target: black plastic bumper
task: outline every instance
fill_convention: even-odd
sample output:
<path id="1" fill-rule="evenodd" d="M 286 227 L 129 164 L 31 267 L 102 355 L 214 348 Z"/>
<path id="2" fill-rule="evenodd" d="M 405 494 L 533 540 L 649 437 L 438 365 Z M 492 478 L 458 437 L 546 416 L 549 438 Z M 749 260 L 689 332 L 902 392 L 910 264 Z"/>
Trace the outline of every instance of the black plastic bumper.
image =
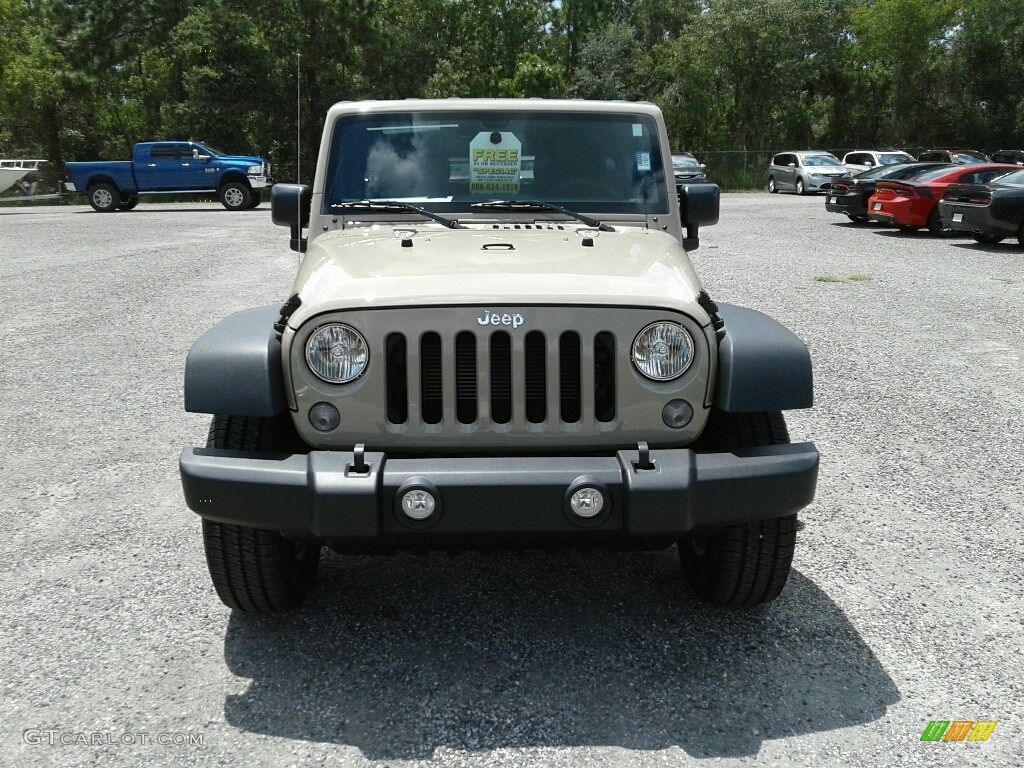
<path id="1" fill-rule="evenodd" d="M 650 451 L 651 469 L 640 468 L 638 450 L 600 457 L 472 458 L 388 459 L 384 453 L 367 453 L 361 472 L 353 452 L 316 451 L 303 455 L 276 455 L 201 448 L 186 449 L 180 456 L 181 477 L 187 505 L 206 519 L 353 545 L 413 541 L 444 546 L 461 538 L 579 538 L 673 540 L 696 528 L 719 526 L 791 514 L 813 501 L 820 458 L 812 443 L 756 447 L 731 453 L 699 453 L 686 449 Z M 569 508 L 569 496 L 580 484 L 598 487 L 609 501 L 599 516 L 589 520 L 578 519 Z M 429 489 L 440 503 L 431 520 L 412 522 L 400 509 L 400 498 L 413 487 Z"/>

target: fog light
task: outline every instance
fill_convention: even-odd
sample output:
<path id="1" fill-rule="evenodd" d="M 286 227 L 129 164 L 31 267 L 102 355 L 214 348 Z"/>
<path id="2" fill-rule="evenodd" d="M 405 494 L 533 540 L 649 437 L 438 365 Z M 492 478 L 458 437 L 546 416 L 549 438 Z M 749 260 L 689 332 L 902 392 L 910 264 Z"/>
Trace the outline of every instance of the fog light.
<path id="1" fill-rule="evenodd" d="M 433 495 L 427 491 L 422 489 L 415 489 L 407 492 L 402 496 L 401 506 L 403 511 L 406 516 L 413 520 L 419 521 L 424 520 L 431 516 L 434 512 L 436 507 L 436 501 Z"/>
<path id="2" fill-rule="evenodd" d="M 595 517 L 600 513 L 604 506 L 605 501 L 602 493 L 598 489 L 590 487 L 582 487 L 575 491 L 570 497 L 569 504 L 574 514 L 581 518 L 588 519 Z"/>
<path id="3" fill-rule="evenodd" d="M 685 427 L 692 420 L 693 414 L 693 409 L 687 401 L 680 399 L 675 399 L 670 401 L 664 406 L 662 414 L 663 421 L 669 428 L 678 429 Z"/>
<path id="4" fill-rule="evenodd" d="M 336 407 L 329 403 L 325 402 L 318 402 L 310 409 L 308 418 L 313 428 L 320 432 L 328 432 L 337 428 L 340 422 L 340 414 Z"/>

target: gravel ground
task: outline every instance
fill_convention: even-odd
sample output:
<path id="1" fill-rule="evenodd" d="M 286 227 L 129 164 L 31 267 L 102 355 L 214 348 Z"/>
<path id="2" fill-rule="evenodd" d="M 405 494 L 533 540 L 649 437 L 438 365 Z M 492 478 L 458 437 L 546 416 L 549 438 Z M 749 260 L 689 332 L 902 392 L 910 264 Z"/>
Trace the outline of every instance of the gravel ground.
<path id="1" fill-rule="evenodd" d="M 9 527 L 2 541 L 0 764 L 14 766 L 558 765 L 1005 766 L 1024 764 L 1024 677 L 1022 611 L 1024 403 L 1024 255 L 1011 244 L 983 248 L 969 240 L 900 235 L 826 214 L 821 197 L 724 195 L 721 225 L 706 230 L 694 261 L 713 297 L 765 310 L 802 336 L 815 359 L 817 405 L 788 415 L 793 439 L 814 439 L 823 456 L 817 501 L 804 513 L 793 576 L 781 598 L 765 609 L 744 613 L 706 609 L 684 588 L 674 552 L 325 559 L 317 591 L 300 612 L 272 620 L 229 614 L 209 587 L 196 516 L 183 506 L 175 461 L 181 448 L 204 440 L 207 418 L 181 411 L 185 353 L 200 333 L 229 312 L 285 298 L 298 260 L 266 210 L 232 214 L 215 205 L 144 205 L 130 214 L 99 215 L 84 207 L 0 209 L 0 284 L 5 312 L 0 510 Z M 983 745 L 920 743 L 920 733 L 932 719 L 998 720 L 994 733 Z"/>

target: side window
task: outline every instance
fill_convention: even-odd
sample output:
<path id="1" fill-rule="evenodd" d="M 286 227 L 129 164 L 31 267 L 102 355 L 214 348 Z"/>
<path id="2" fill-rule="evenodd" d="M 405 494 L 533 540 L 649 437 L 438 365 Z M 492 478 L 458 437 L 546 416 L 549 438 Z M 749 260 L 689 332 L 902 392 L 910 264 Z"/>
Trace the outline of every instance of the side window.
<path id="1" fill-rule="evenodd" d="M 966 183 L 985 184 L 992 180 L 996 177 L 1004 174 L 1006 171 L 996 170 L 988 170 L 984 171 L 978 171 L 970 174 L 971 181 L 965 182 Z"/>
<path id="2" fill-rule="evenodd" d="M 781 166 L 785 165 L 784 159 L 786 155 L 780 154 L 773 157 L 772 161 L 772 165 Z"/>
<path id="3" fill-rule="evenodd" d="M 174 160 L 178 158 L 178 153 L 175 145 L 167 144 L 159 144 L 153 146 L 151 150 L 151 159 L 156 160 Z"/>

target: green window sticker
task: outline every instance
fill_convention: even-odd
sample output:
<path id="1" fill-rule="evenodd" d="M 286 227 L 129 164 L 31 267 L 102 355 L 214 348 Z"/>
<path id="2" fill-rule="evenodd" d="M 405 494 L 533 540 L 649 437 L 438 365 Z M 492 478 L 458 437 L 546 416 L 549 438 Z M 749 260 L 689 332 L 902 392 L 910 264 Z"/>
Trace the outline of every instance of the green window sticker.
<path id="1" fill-rule="evenodd" d="M 521 142 L 512 132 L 479 132 L 470 143 L 469 152 L 470 194 L 519 194 L 523 158 Z"/>

